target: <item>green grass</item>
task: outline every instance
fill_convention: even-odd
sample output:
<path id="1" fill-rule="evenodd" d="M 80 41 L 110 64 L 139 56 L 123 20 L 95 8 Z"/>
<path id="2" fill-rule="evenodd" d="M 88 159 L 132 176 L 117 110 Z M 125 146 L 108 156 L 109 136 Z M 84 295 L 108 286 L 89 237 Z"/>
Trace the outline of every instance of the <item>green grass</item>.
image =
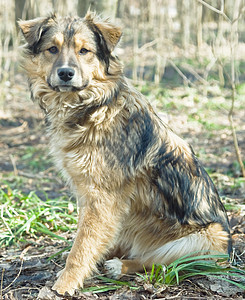
<path id="1" fill-rule="evenodd" d="M 235 204 L 231 203 L 227 203 L 227 205 L 225 202 L 224 206 L 226 210 L 231 211 L 240 211 L 241 210 L 241 206 L 239 206 Z"/>
<path id="2" fill-rule="evenodd" d="M 46 235 L 60 239 L 67 240 L 57 234 L 57 232 L 64 231 L 69 231 L 75 229 L 76 219 L 74 215 L 68 213 L 68 209 L 69 199 L 57 199 L 42 201 L 33 191 L 28 195 L 23 195 L 19 190 L 12 190 L 8 187 L 5 189 L 0 190 L 0 247 L 6 247 L 21 242 L 25 242 L 33 238 L 37 239 L 41 235 Z"/>
<path id="3" fill-rule="evenodd" d="M 196 113 L 188 116 L 188 122 L 197 122 L 203 126 L 203 127 L 207 132 L 218 131 L 222 130 L 227 128 L 228 127 L 222 124 L 218 124 L 208 120 L 208 116 L 203 116 L 198 113 Z"/>
<path id="4" fill-rule="evenodd" d="M 21 156 L 21 162 L 28 166 L 29 169 L 35 172 L 43 171 L 52 166 L 52 161 L 47 152 L 46 148 L 38 148 L 31 146 L 30 146 L 26 148 L 24 152 Z"/>
<path id="5" fill-rule="evenodd" d="M 145 271 L 145 274 L 137 274 L 138 279 L 131 281 L 123 281 L 112 279 L 102 276 L 96 276 L 96 285 L 82 289 L 82 292 L 102 293 L 103 292 L 114 291 L 126 287 L 132 290 L 139 290 L 144 282 L 152 284 L 157 289 L 162 286 L 177 285 L 181 284 L 185 280 L 189 278 L 192 279 L 196 277 L 206 276 L 208 275 L 228 282 L 244 290 L 245 290 L 245 271 L 229 265 L 228 262 L 229 256 L 225 254 L 210 254 L 196 255 L 196 253 L 191 253 L 176 260 L 167 266 L 153 264 L 152 268 L 150 272 Z"/>
<path id="6" fill-rule="evenodd" d="M 245 271 L 234 267 L 221 265 L 223 264 L 220 263 L 229 260 L 229 256 L 225 254 L 208 254 L 193 256 L 194 253 L 182 257 L 176 260 L 172 263 L 167 266 L 157 265 L 153 265 L 150 273 L 145 272 L 145 275 L 138 274 L 142 279 L 154 285 L 178 285 L 186 279 L 192 277 L 210 275 L 218 278 L 228 282 L 240 288 L 245 290 Z M 243 279 L 243 283 L 238 282 L 234 279 Z"/>
<path id="7" fill-rule="evenodd" d="M 130 289 L 131 290 L 138 290 L 140 287 L 135 284 L 134 282 L 124 281 L 117 280 L 109 278 L 102 276 L 96 276 L 96 279 L 99 279 L 100 283 L 95 286 L 93 286 L 86 288 L 82 289 L 82 292 L 86 292 L 99 293 L 117 290 L 123 288 L 121 287 L 126 287 Z"/>
<path id="8" fill-rule="evenodd" d="M 241 170 L 240 166 L 238 162 L 239 161 L 233 161 L 233 162 L 230 169 L 228 170 L 227 175 L 234 178 L 235 179 L 237 179 L 235 185 L 239 184 L 237 185 L 239 186 L 241 184 L 245 184 L 245 178 L 241 177 L 239 177 Z M 243 161 L 243 164 L 245 168 L 245 161 Z"/>
<path id="9" fill-rule="evenodd" d="M 237 85 L 237 91 L 239 95 L 245 95 L 245 83 L 241 83 Z"/>

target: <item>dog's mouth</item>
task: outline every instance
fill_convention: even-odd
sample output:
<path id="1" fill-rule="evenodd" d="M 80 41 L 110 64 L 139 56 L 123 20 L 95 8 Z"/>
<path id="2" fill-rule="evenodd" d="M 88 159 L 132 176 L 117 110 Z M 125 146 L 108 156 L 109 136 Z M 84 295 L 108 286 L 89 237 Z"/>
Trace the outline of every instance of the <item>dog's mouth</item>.
<path id="1" fill-rule="evenodd" d="M 57 86 L 54 88 L 56 91 L 63 92 L 73 92 L 81 90 L 81 88 L 78 88 L 73 86 L 65 85 L 60 85 L 62 86 Z"/>
<path id="2" fill-rule="evenodd" d="M 65 85 L 59 85 L 53 86 L 48 82 L 49 85 L 51 89 L 55 90 L 53 91 L 62 92 L 78 92 L 85 89 L 88 85 L 88 82 L 85 83 L 81 86 Z"/>
<path id="3" fill-rule="evenodd" d="M 72 86 L 67 86 L 63 85 L 65 86 L 58 86 L 54 88 L 56 91 L 65 92 L 69 92 L 74 91 Z"/>

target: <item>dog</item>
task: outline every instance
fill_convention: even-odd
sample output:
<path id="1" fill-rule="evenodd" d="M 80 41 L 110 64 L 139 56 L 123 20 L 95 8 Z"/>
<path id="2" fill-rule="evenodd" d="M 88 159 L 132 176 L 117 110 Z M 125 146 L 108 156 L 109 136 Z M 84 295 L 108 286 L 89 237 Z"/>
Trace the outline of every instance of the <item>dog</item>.
<path id="1" fill-rule="evenodd" d="M 73 294 L 76 289 L 83 286 L 84 280 L 96 270 L 99 263 L 105 261 L 105 267 L 112 276 L 119 277 L 123 274 L 132 273 L 151 267 L 153 263 L 168 264 L 181 257 L 190 253 L 231 252 L 230 232 L 226 213 L 213 183 L 188 144 L 179 137 L 161 120 L 148 102 L 128 81 L 123 74 L 122 64 L 113 51 L 122 36 L 121 28 L 99 17 L 94 13 L 88 12 L 84 18 L 76 17 L 57 17 L 55 14 L 26 21 L 20 20 L 19 25 L 26 41 L 23 54 L 23 66 L 28 76 L 32 99 L 40 105 L 46 116 L 48 134 L 50 138 L 50 149 L 58 168 L 69 183 L 79 202 L 80 207 L 77 234 L 64 268 L 53 287 L 59 294 Z"/>

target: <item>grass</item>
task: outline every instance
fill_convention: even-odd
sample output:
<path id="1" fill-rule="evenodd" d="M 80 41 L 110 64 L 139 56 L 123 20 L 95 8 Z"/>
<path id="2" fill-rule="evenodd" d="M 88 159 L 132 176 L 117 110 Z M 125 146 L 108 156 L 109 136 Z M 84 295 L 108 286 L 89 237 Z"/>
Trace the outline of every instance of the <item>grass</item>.
<path id="1" fill-rule="evenodd" d="M 188 117 L 188 122 L 197 122 L 203 126 L 204 130 L 210 133 L 210 134 L 214 131 L 220 131 L 226 129 L 226 126 L 222 124 L 218 124 L 214 122 L 210 121 L 209 121 L 207 116 L 203 116 L 198 113 L 194 113 L 196 114 L 190 114 Z"/>
<path id="2" fill-rule="evenodd" d="M 231 211 L 235 211 L 239 212 L 241 210 L 241 206 L 231 203 L 224 203 L 224 205 L 225 209 Z"/>
<path id="3" fill-rule="evenodd" d="M 34 172 L 44 171 L 51 166 L 52 166 L 51 158 L 48 155 L 46 148 L 44 148 L 44 149 L 31 146 L 30 146 L 26 148 L 25 151 L 21 157 L 21 161 L 26 165 L 28 165 L 29 169 L 33 171 Z"/>
<path id="4" fill-rule="evenodd" d="M 244 290 L 245 290 L 245 271 L 234 267 L 228 266 L 225 264 L 227 266 L 221 265 L 230 258 L 225 254 L 207 254 L 194 256 L 192 255 L 196 253 L 192 253 L 182 257 L 176 260 L 172 263 L 167 266 L 159 265 L 153 265 L 150 273 L 149 274 L 145 271 L 145 275 L 138 274 L 142 279 L 154 285 L 179 285 L 183 281 L 188 278 L 192 278 L 198 276 L 203 276 L 210 275 L 228 282 Z M 243 280 L 243 283 L 238 282 L 234 279 Z"/>
<path id="5" fill-rule="evenodd" d="M 183 112 L 188 115 L 191 113 L 195 112 L 196 116 L 193 116 L 198 120 L 206 120 L 210 121 L 210 116 L 214 123 L 210 125 L 216 128 L 217 118 L 217 113 L 224 116 L 226 120 L 231 103 L 231 99 L 230 90 L 227 88 L 221 88 L 217 85 L 211 86 L 208 87 L 207 95 L 204 91 L 202 85 L 198 85 L 195 87 L 182 88 L 178 86 L 172 88 L 167 85 L 161 84 L 157 85 L 147 82 L 143 85 L 137 86 L 137 89 L 141 91 L 151 102 L 157 103 L 159 109 L 172 114 Z M 245 84 L 241 83 L 237 88 L 238 92 L 235 104 L 235 111 L 240 110 L 245 108 L 244 97 Z M 222 129 L 223 124 L 219 124 L 221 128 L 218 127 L 217 130 Z"/>
<path id="6" fill-rule="evenodd" d="M 134 282 L 124 281 L 117 280 L 109 278 L 102 276 L 96 276 L 96 280 L 97 278 L 99 280 L 99 284 L 95 285 L 97 286 L 93 286 L 86 288 L 82 289 L 82 292 L 86 292 L 99 293 L 117 290 L 123 288 L 121 287 L 126 287 L 130 289 L 131 290 L 138 290 L 140 287 L 135 284 Z"/>
<path id="7" fill-rule="evenodd" d="M 245 291 L 245 271 L 229 265 L 228 262 L 229 256 L 225 254 L 208 254 L 198 255 L 195 253 L 191 253 L 176 260 L 167 266 L 153 264 L 152 268 L 150 272 L 145 271 L 145 274 L 137 274 L 137 277 L 135 281 L 122 281 L 109 278 L 102 276 L 96 276 L 96 279 L 99 280 L 95 287 L 93 286 L 82 289 L 82 292 L 100 293 L 104 292 L 113 291 L 120 289 L 123 287 L 129 288 L 131 290 L 139 290 L 143 283 L 151 284 L 156 290 L 162 286 L 177 285 L 181 284 L 185 279 L 206 276 L 211 276 L 215 278 L 223 280 L 232 284 Z"/>
<path id="8" fill-rule="evenodd" d="M 33 191 L 27 195 L 24 195 L 17 190 L 12 190 L 8 187 L 0 190 L 0 246 L 5 247 L 22 242 L 28 241 L 32 238 L 36 238 L 42 235 L 47 235 L 58 239 L 67 240 L 56 233 L 58 232 L 65 231 L 69 231 L 75 228 L 76 220 L 75 216 L 68 211 L 69 200 L 65 199 L 57 199 L 42 201 Z"/>

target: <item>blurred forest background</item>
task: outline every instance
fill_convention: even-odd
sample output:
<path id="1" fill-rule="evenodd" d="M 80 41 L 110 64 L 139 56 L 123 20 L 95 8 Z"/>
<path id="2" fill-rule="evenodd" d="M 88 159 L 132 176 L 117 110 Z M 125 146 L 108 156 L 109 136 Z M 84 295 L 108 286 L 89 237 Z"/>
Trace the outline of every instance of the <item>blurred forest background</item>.
<path id="1" fill-rule="evenodd" d="M 61 15 L 75 15 L 84 16 L 89 7 L 104 16 L 121 25 L 124 30 L 122 41 L 118 50 L 125 64 L 127 75 L 135 81 L 145 80 L 158 83 L 167 81 L 171 84 L 181 82 L 192 85 L 193 80 L 208 85 L 208 81 L 218 80 L 220 86 L 229 85 L 229 67 L 232 55 L 236 62 L 235 75 L 237 83 L 245 79 L 244 69 L 245 35 L 244 0 L 211 0 L 207 1 L 189 0 L 155 0 L 151 1 L 145 0 L 76 0 L 72 1 L 66 0 L 44 0 L 40 1 L 28 0 L 0 0 L 0 55 L 1 71 L 0 75 L 1 81 L 9 79 L 13 80 L 16 73 L 17 51 L 20 41 L 20 34 L 16 24 L 17 19 L 28 19 L 45 15 L 54 11 Z M 175 72 L 179 73 L 177 77 Z"/>
<path id="2" fill-rule="evenodd" d="M 61 15 L 75 15 L 84 16 L 89 8 L 104 17 L 108 17 L 123 28 L 123 36 L 115 52 L 123 61 L 126 75 L 158 110 L 160 115 L 176 132 L 193 145 L 197 155 L 216 184 L 222 200 L 228 212 L 234 246 L 232 260 L 244 267 L 245 263 L 245 70 L 245 0 L 66 0 L 0 0 L 0 275 L 0 298 L 7 299 L 35 299 L 41 287 L 54 281 L 59 267 L 48 260 L 50 255 L 70 245 L 76 226 L 76 218 L 75 201 L 54 167 L 48 152 L 48 140 L 45 134 L 45 126 L 42 113 L 35 103 L 31 102 L 26 78 L 20 67 L 20 47 L 24 42 L 16 23 L 18 19 L 29 19 L 55 12 Z M 163 290 L 163 294 L 173 298 L 178 294 L 199 297 L 201 289 L 203 295 L 219 295 L 232 299 L 241 294 L 241 290 L 223 286 L 213 278 L 210 282 L 206 277 L 206 281 L 195 281 L 195 287 L 189 283 L 174 289 Z M 23 243 L 29 245 L 24 251 L 8 248 L 11 245 L 23 247 Z M 29 264 L 22 266 L 24 255 L 28 257 Z M 148 299 L 148 292 L 143 289 L 144 299 Z M 16 281 L 16 271 L 20 270 Z M 33 276 L 33 271 L 37 275 L 36 280 Z M 63 264 L 64 258 L 57 262 Z M 1 272 L 1 266 L 7 270 Z M 214 289 L 220 286 L 222 291 Z"/>

